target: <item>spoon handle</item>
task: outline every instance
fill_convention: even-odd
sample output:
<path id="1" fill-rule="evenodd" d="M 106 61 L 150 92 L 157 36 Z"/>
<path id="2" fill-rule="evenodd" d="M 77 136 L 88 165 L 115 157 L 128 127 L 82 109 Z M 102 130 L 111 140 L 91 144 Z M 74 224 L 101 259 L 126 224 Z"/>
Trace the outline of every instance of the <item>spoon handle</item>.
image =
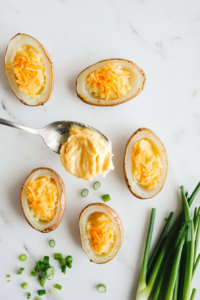
<path id="1" fill-rule="evenodd" d="M 0 118 L 0 124 L 4 125 L 18 129 L 19 129 L 32 133 L 36 134 L 40 134 L 40 130 L 35 129 L 23 126 L 23 125 L 18 124 L 14 122 L 3 119 Z"/>

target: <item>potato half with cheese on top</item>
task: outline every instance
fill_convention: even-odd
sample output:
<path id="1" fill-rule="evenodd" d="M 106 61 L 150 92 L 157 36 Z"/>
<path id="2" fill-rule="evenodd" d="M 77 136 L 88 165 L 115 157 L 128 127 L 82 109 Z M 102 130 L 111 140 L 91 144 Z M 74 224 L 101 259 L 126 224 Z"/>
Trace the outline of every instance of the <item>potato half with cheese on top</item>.
<path id="1" fill-rule="evenodd" d="M 57 228 L 61 221 L 64 214 L 66 201 L 65 188 L 64 184 L 61 178 L 54 170 L 46 168 L 39 168 L 32 171 L 25 180 L 23 184 L 21 189 L 20 200 L 21 205 L 26 221 L 35 229 L 41 232 L 46 233 L 50 232 Z"/>
<path id="2" fill-rule="evenodd" d="M 5 70 L 8 81 L 13 91 L 19 100 L 24 104 L 30 106 L 34 106 L 43 105 L 49 99 L 52 92 L 54 80 L 54 69 L 52 61 L 49 55 L 44 47 L 34 38 L 25 34 L 16 34 L 10 41 L 7 47 L 5 55 Z"/>
<path id="3" fill-rule="evenodd" d="M 125 151 L 124 162 L 124 173 L 126 182 L 128 187 L 132 194 L 138 198 L 142 199 L 146 199 L 151 198 L 155 196 L 160 192 L 164 185 L 166 179 L 168 168 L 168 161 L 165 148 L 161 140 L 157 137 L 155 133 L 149 129 L 145 128 L 140 128 L 132 135 L 127 143 Z"/>
<path id="4" fill-rule="evenodd" d="M 123 240 L 123 226 L 121 220 L 119 216 L 113 209 L 106 205 L 102 203 L 95 203 L 87 206 L 83 209 L 80 215 L 79 220 L 79 228 L 81 243 L 83 250 L 91 261 L 95 263 L 100 264 L 106 263 L 113 259 L 118 252 L 122 244 Z"/>
<path id="5" fill-rule="evenodd" d="M 123 59 L 107 59 L 90 66 L 84 70 L 78 75 L 76 85 L 76 89 L 78 97 L 83 101 L 88 104 L 99 106 L 113 106 L 124 103 L 132 99 L 141 93 L 144 88 L 146 81 L 146 77 L 144 71 L 138 66 L 134 63 L 130 61 Z"/>

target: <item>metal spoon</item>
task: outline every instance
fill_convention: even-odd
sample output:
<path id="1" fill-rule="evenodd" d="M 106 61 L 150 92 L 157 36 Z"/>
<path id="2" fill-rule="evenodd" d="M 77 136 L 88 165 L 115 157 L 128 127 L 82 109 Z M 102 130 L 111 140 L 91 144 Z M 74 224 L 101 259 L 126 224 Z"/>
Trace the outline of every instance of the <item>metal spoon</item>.
<path id="1" fill-rule="evenodd" d="M 107 142 L 111 144 L 111 143 L 107 137 L 100 132 L 94 128 L 85 124 L 77 122 L 69 121 L 60 121 L 54 122 L 46 126 L 42 129 L 35 129 L 31 128 L 6 120 L 0 118 L 0 124 L 23 130 L 32 133 L 36 134 L 41 136 L 48 147 L 48 148 L 57 153 L 60 154 L 60 149 L 62 145 L 66 142 L 69 137 L 69 130 L 72 125 L 75 125 L 84 128 L 88 128 L 99 133 Z"/>

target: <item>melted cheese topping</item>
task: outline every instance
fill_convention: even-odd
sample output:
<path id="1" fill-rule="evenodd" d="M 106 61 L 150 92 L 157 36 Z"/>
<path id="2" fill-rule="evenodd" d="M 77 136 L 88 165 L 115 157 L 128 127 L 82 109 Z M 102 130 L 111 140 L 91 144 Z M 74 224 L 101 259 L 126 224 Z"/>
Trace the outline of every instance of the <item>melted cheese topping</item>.
<path id="1" fill-rule="evenodd" d="M 91 248 L 98 254 L 107 253 L 110 251 L 114 243 L 115 239 L 115 226 L 110 218 L 104 213 L 99 212 L 95 212 L 90 215 L 89 220 L 86 225 L 86 233 L 87 233 Z"/>
<path id="2" fill-rule="evenodd" d="M 132 161 L 131 169 L 133 181 L 136 182 L 141 185 L 144 186 L 150 190 L 155 188 L 159 182 L 161 177 L 162 165 L 161 157 L 156 149 L 152 147 L 151 143 L 148 141 L 143 139 L 138 141 L 137 141 L 134 145 L 131 152 L 131 163 Z"/>
<path id="3" fill-rule="evenodd" d="M 105 176 L 109 171 L 114 169 L 112 161 L 111 147 L 109 143 L 98 133 L 88 128 L 81 128 L 76 126 L 72 126 L 69 133 L 70 135 L 66 143 L 61 147 L 60 154 L 60 160 L 66 171 L 70 173 L 79 178 L 87 180 L 91 180 L 99 176 Z"/>
<path id="4" fill-rule="evenodd" d="M 107 64 L 107 65 L 95 70 L 95 71 L 90 74 L 89 75 L 86 80 L 86 87 L 89 92 L 94 94 L 96 98 L 100 98 L 105 100 L 109 100 L 119 98 L 125 96 L 127 93 L 131 88 L 130 84 L 129 83 L 129 76 L 130 78 L 129 72 L 123 70 L 121 66 L 117 64 Z"/>
<path id="5" fill-rule="evenodd" d="M 45 85 L 45 72 L 44 63 L 41 57 L 39 52 L 33 47 L 29 45 L 23 45 L 15 51 L 17 51 L 12 64 L 14 77 L 20 91 L 25 94 L 29 98 L 39 99 L 40 94 L 43 89 Z"/>
<path id="6" fill-rule="evenodd" d="M 36 179 L 33 177 L 30 181 L 26 190 L 26 197 L 27 197 L 31 213 L 35 218 L 38 222 L 40 220 L 49 222 L 53 219 L 56 214 L 58 202 L 59 193 L 58 190 L 56 183 L 53 179 L 48 176 L 44 176 Z"/>

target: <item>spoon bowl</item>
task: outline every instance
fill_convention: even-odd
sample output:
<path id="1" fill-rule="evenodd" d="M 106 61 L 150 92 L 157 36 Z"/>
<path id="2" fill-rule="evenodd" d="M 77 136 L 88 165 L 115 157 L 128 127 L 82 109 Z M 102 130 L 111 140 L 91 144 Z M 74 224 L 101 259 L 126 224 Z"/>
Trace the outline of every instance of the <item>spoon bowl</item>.
<path id="1" fill-rule="evenodd" d="M 69 137 L 69 131 L 70 127 L 74 125 L 77 126 L 84 128 L 88 128 L 99 133 L 111 146 L 111 143 L 108 138 L 99 131 L 92 127 L 88 125 L 82 123 L 71 121 L 59 121 L 51 123 L 43 128 L 41 129 L 35 129 L 23 126 L 19 124 L 6 120 L 0 118 L 0 124 L 12 127 L 18 129 L 24 130 L 28 132 L 36 134 L 41 136 L 48 147 L 50 149 L 56 153 L 60 154 L 60 150 L 62 146 L 62 145 L 66 143 Z"/>

